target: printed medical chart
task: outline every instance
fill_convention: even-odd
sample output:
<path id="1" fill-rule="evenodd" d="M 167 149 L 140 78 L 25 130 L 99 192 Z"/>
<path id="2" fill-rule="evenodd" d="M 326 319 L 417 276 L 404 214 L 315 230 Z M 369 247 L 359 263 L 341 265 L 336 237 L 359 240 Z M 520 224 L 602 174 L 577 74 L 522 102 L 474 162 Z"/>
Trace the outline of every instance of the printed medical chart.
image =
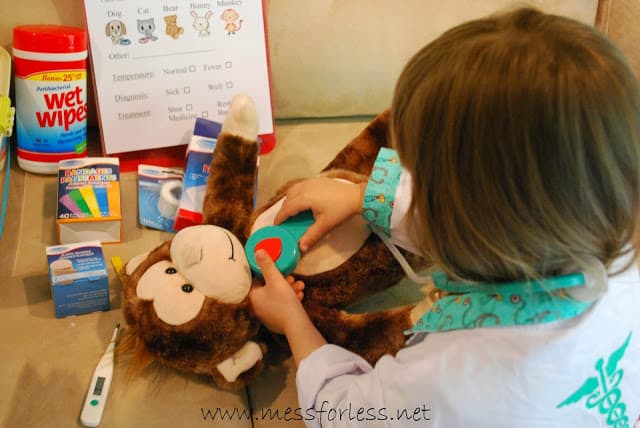
<path id="1" fill-rule="evenodd" d="M 189 142 L 196 118 L 200 117 L 219 122 L 223 121 L 233 96 L 241 92 L 253 97 L 259 117 L 261 135 L 273 135 L 273 122 L 263 7 L 261 0 L 217 0 L 206 2 L 195 0 L 152 1 L 138 0 L 84 0 L 84 6 L 90 41 L 91 60 L 94 76 L 104 154 L 110 154 L 181 145 Z"/>

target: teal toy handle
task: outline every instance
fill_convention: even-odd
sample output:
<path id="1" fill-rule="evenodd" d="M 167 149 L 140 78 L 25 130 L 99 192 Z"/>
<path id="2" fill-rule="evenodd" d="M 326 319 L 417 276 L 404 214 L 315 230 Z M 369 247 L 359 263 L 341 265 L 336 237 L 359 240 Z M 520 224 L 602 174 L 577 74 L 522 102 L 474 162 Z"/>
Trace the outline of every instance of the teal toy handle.
<path id="1" fill-rule="evenodd" d="M 304 234 L 313 223 L 314 219 L 312 211 L 305 211 L 303 212 L 291 217 L 281 224 L 279 227 L 283 228 L 292 235 L 297 242 Z"/>
<path id="2" fill-rule="evenodd" d="M 263 249 L 267 251 L 271 257 L 279 271 L 286 276 L 293 272 L 300 258 L 300 252 L 298 244 L 299 240 L 313 223 L 314 219 L 311 211 L 304 211 L 288 219 L 280 225 L 269 226 L 259 229 L 250 236 L 245 246 L 245 252 L 252 272 L 261 278 L 263 276 L 255 258 L 255 252 L 259 249 Z"/>

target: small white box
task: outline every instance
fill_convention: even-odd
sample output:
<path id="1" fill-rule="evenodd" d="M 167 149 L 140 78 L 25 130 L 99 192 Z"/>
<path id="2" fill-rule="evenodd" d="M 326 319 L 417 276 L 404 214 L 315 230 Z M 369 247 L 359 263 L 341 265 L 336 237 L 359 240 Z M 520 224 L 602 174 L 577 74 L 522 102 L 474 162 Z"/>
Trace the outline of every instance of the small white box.
<path id="1" fill-rule="evenodd" d="M 46 250 L 53 299 L 55 307 L 55 313 L 57 318 L 110 309 L 109 286 L 108 275 L 100 241 L 89 241 L 74 244 L 50 246 Z"/>

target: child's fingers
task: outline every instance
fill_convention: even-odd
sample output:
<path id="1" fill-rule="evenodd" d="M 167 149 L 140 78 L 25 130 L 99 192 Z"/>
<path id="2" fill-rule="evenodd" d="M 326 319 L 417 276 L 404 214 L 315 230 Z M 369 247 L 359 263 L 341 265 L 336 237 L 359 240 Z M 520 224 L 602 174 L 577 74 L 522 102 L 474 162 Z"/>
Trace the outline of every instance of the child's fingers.
<path id="1" fill-rule="evenodd" d="M 265 250 L 259 249 L 255 254 L 256 261 L 260 269 L 266 284 L 273 283 L 280 280 L 284 280 L 282 275 L 273 262 L 268 254 Z"/>
<path id="2" fill-rule="evenodd" d="M 287 196 L 281 208 L 276 215 L 273 222 L 277 225 L 280 224 L 290 217 L 295 215 L 301 212 L 312 209 L 311 203 L 305 198 L 291 197 Z"/>
<path id="3" fill-rule="evenodd" d="M 302 281 L 295 281 L 295 282 L 291 284 L 292 288 L 296 291 L 300 291 L 304 290 L 305 286 L 304 282 Z"/>
<path id="4" fill-rule="evenodd" d="M 290 286 L 295 289 L 303 289 L 304 287 L 304 282 L 300 280 L 296 280 L 292 275 L 288 275 L 285 279 L 286 279 Z"/>
<path id="5" fill-rule="evenodd" d="M 311 225 L 303 235 L 299 241 L 299 245 L 301 250 L 305 252 L 315 244 L 320 238 L 326 234 L 329 228 L 320 221 L 316 221 Z"/>
<path id="6" fill-rule="evenodd" d="M 252 310 L 255 312 L 255 308 L 257 304 L 259 304 L 264 292 L 264 285 L 258 285 L 254 283 L 250 288 L 248 295 L 249 299 L 249 303 Z"/>

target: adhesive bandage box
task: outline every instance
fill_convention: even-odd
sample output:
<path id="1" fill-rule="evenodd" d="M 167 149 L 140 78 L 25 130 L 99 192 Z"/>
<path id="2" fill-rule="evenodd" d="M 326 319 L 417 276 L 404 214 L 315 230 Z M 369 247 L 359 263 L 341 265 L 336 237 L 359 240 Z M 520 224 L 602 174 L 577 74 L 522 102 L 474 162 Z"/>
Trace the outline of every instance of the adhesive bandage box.
<path id="1" fill-rule="evenodd" d="M 188 226 L 201 223 L 203 202 L 210 166 L 218 136 L 221 129 L 222 124 L 198 117 L 195 123 L 193 135 L 187 148 L 186 163 L 182 192 L 174 224 L 175 231 Z"/>
<path id="2" fill-rule="evenodd" d="M 52 294 L 57 318 L 110 309 L 109 288 L 108 275 L 100 241 L 90 241 L 75 244 L 51 246 L 46 248 Z"/>
<path id="3" fill-rule="evenodd" d="M 58 173 L 57 236 L 60 244 L 98 240 L 104 243 L 121 242 L 122 226 L 119 159 L 114 157 L 91 157 L 89 158 L 64 160 L 59 162 Z"/>
<path id="4" fill-rule="evenodd" d="M 141 225 L 152 228 L 175 233 L 174 222 L 182 192 L 182 183 L 184 173 L 182 169 L 169 168 L 144 164 L 138 165 L 138 201 L 139 221 Z"/>

